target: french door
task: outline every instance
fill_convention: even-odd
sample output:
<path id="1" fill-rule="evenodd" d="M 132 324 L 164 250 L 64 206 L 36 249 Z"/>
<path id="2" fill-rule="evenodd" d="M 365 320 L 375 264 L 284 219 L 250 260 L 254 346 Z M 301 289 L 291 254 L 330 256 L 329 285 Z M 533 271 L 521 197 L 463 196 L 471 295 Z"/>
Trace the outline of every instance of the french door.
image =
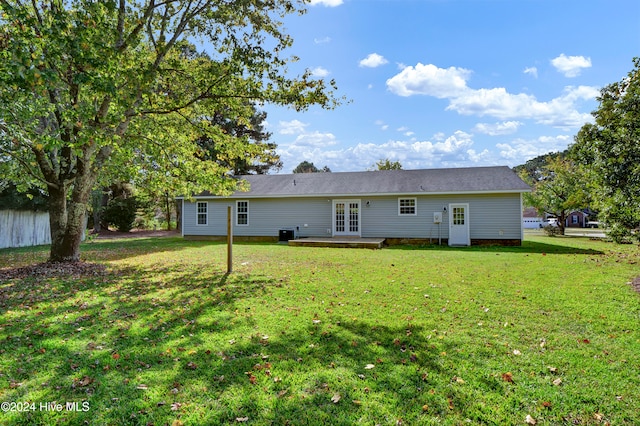
<path id="1" fill-rule="evenodd" d="M 361 223 L 360 200 L 333 200 L 333 236 L 361 236 Z"/>

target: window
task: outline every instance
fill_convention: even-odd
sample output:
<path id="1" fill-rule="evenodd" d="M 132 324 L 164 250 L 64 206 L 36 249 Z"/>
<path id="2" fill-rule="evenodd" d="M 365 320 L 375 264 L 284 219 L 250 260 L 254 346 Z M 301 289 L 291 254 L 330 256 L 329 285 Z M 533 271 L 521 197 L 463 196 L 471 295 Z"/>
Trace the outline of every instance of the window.
<path id="1" fill-rule="evenodd" d="M 249 201 L 236 201 L 236 225 L 241 226 L 247 226 L 249 223 L 248 219 L 249 217 Z"/>
<path id="2" fill-rule="evenodd" d="M 207 225 L 208 223 L 208 203 L 206 202 L 197 202 L 197 225 Z"/>
<path id="3" fill-rule="evenodd" d="M 464 225 L 465 223 L 465 211 L 464 207 L 454 207 L 453 210 L 452 215 L 453 221 L 453 225 Z"/>
<path id="4" fill-rule="evenodd" d="M 417 202 L 416 198 L 399 198 L 398 201 L 399 215 L 416 215 L 417 211 L 416 206 Z"/>

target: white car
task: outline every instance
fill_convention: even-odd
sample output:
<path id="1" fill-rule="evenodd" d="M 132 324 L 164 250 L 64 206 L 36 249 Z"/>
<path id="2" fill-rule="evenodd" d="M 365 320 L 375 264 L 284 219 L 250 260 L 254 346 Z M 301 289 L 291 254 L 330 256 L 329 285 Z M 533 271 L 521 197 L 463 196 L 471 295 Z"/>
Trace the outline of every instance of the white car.
<path id="1" fill-rule="evenodd" d="M 550 218 L 546 221 L 548 226 L 557 227 L 558 227 L 558 219 L 556 218 Z"/>

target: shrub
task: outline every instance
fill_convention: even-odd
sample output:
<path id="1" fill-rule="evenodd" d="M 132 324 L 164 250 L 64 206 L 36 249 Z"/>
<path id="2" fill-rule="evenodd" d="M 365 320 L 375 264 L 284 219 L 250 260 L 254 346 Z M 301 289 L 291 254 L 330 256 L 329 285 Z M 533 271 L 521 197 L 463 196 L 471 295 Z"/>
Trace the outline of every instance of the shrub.
<path id="1" fill-rule="evenodd" d="M 136 197 L 131 197 L 127 198 L 117 198 L 110 200 L 104 212 L 104 220 L 109 224 L 115 227 L 119 232 L 129 232 L 133 227 L 136 217 L 138 207 L 138 203 Z"/>
<path id="2" fill-rule="evenodd" d="M 559 226 L 547 225 L 543 228 L 543 229 L 546 235 L 551 236 L 556 236 L 561 235 L 560 228 Z"/>

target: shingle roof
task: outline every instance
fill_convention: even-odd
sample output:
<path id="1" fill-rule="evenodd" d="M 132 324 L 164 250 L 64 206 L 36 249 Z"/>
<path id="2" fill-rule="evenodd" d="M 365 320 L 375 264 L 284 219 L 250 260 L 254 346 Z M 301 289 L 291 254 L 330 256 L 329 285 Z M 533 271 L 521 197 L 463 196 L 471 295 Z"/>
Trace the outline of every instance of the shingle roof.
<path id="1" fill-rule="evenodd" d="M 527 192 L 532 189 L 524 182 L 507 166 L 489 167 L 375 171 L 261 175 L 247 175 L 238 177 L 250 183 L 250 190 L 246 192 L 236 192 L 231 197 L 281 197 L 375 195 L 401 194 L 405 195 L 424 194 L 494 193 L 516 193 Z"/>

